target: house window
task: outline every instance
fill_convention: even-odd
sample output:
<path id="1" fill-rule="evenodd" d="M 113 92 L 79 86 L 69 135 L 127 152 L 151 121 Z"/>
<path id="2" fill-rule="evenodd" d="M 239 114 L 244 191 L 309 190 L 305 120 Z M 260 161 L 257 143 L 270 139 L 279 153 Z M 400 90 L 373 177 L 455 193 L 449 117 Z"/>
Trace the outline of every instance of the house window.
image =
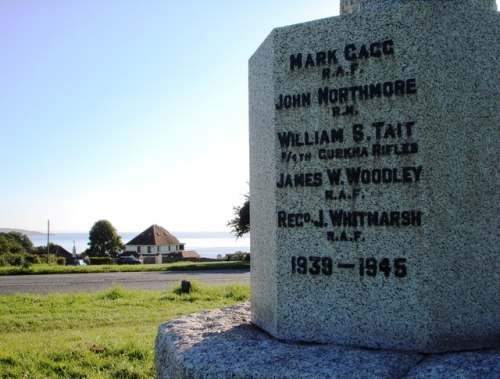
<path id="1" fill-rule="evenodd" d="M 184 250 L 184 244 L 180 244 L 182 245 L 179 245 L 179 250 Z"/>
<path id="2" fill-rule="evenodd" d="M 148 246 L 147 248 L 148 254 L 151 254 L 151 246 Z"/>
<path id="3" fill-rule="evenodd" d="M 160 252 L 160 246 L 157 246 L 157 252 Z"/>
<path id="4" fill-rule="evenodd" d="M 137 253 L 141 253 L 141 246 L 137 246 Z"/>

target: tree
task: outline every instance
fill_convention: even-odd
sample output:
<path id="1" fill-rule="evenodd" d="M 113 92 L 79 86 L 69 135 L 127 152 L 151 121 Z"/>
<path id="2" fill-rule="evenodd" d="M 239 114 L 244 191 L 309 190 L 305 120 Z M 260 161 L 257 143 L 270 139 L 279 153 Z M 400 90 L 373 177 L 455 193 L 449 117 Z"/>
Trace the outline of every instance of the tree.
<path id="1" fill-rule="evenodd" d="M 125 249 L 121 239 L 116 230 L 110 222 L 106 220 L 98 220 L 92 227 L 89 233 L 89 256 L 107 256 L 116 257 L 118 253 Z"/>
<path id="2" fill-rule="evenodd" d="M 12 231 L 7 233 L 1 233 L 4 234 L 6 238 L 13 242 L 18 244 L 23 247 L 23 249 L 27 252 L 31 252 L 33 248 L 33 244 L 32 242 L 27 235 L 24 234 L 16 231 Z"/>
<path id="3" fill-rule="evenodd" d="M 19 266 L 25 264 L 29 266 L 29 263 L 35 261 L 35 259 L 30 259 L 29 253 L 33 253 L 33 245 L 28 236 L 18 232 L 13 231 L 6 233 L 0 233 L 0 266 L 9 266 L 7 265 Z"/>
<path id="4" fill-rule="evenodd" d="M 239 238 L 250 231 L 250 203 L 249 194 L 244 195 L 245 200 L 242 206 L 238 207 L 233 207 L 235 218 L 228 222 L 227 224 L 232 230 L 232 231 L 236 236 L 236 238 Z"/>
<path id="5" fill-rule="evenodd" d="M 0 233 L 0 253 L 23 254 L 31 253 L 33 249 L 33 245 L 29 237 L 19 232 L 13 231 L 6 233 Z"/>

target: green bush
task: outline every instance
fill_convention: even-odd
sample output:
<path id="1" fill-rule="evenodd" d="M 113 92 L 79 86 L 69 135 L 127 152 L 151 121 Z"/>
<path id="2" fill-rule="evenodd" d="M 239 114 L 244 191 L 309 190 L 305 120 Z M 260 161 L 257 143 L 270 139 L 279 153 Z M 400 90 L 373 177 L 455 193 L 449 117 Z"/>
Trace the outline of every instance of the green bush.
<path id="1" fill-rule="evenodd" d="M 25 255 L 23 254 L 12 254 L 11 256 L 12 258 L 11 265 L 20 266 L 24 264 L 25 259 Z"/>
<path id="2" fill-rule="evenodd" d="M 66 259 L 63 257 L 57 257 L 56 260 L 57 265 L 63 265 L 63 267 L 66 263 Z"/>
<path id="3" fill-rule="evenodd" d="M 109 265 L 114 263 L 114 259 L 110 257 L 90 257 L 90 261 L 92 265 Z"/>
<path id="4" fill-rule="evenodd" d="M 28 266 L 41 263 L 46 263 L 46 256 L 43 256 L 34 254 L 12 253 L 8 253 L 4 254 L 0 254 L 0 266 Z M 52 264 L 64 265 L 65 261 L 64 257 L 57 257 L 51 254 L 49 257 L 49 263 Z"/>
<path id="5" fill-rule="evenodd" d="M 41 254 L 37 253 L 33 255 L 34 259 L 38 260 L 37 261 L 32 263 L 40 263 L 52 265 L 61 265 L 59 258 L 63 259 L 62 265 L 64 265 L 65 261 L 63 257 L 58 257 L 54 254 L 52 254 L 52 253 L 48 255 L 48 261 L 47 263 L 47 258 L 46 249 L 45 252 Z M 28 258 L 31 259 L 33 258 Z"/>
<path id="6" fill-rule="evenodd" d="M 5 233 L 1 232 L 0 235 L 0 255 L 11 254 L 26 254 L 32 250 L 33 246 L 31 242 L 28 237 L 18 232 L 13 232 Z"/>
<path id="7" fill-rule="evenodd" d="M 250 253 L 238 251 L 232 254 L 227 254 L 226 259 L 228 261 L 250 261 Z"/>
<path id="8" fill-rule="evenodd" d="M 37 264 L 41 263 L 41 260 L 39 256 L 38 255 L 30 254 L 25 257 L 26 264 L 27 263 L 31 265 L 32 264 Z"/>
<path id="9" fill-rule="evenodd" d="M 0 266 L 21 266 L 24 264 L 25 260 L 26 254 L 18 253 L 7 253 L 0 255 Z"/>
<path id="10" fill-rule="evenodd" d="M 1 254 L 0 257 L 0 266 L 9 266 L 9 265 L 6 258 L 6 254 Z"/>

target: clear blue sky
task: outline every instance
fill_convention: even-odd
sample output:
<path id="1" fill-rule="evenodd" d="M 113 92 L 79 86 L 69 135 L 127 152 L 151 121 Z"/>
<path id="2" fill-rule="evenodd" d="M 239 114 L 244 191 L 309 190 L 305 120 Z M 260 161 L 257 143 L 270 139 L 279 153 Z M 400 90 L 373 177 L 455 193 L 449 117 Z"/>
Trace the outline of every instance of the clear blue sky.
<path id="1" fill-rule="evenodd" d="M 258 0 L 188 0 L 184 1 L 150 0 L 93 0 L 87 1 L 51 0 L 0 0 L 0 226 L 44 231 L 48 219 L 54 232 L 88 231 L 98 219 L 107 219 L 121 232 L 143 230 L 155 222 L 172 231 L 227 231 L 226 222 L 233 217 L 232 206 L 241 204 L 249 187 L 247 79 L 248 59 L 273 28 L 338 14 L 338 1 Z"/>
<path id="2" fill-rule="evenodd" d="M 44 231 L 49 218 L 54 232 L 88 231 L 98 219 L 108 219 L 120 232 L 140 231 L 155 223 L 173 231 L 227 231 L 226 222 L 233 217 L 232 206 L 241 204 L 248 189 L 248 112 L 247 79 L 248 59 L 274 27 L 338 15 L 339 2 L 334 0 L 210 0 L 171 1 L 167 0 L 0 0 L 0 226 Z"/>

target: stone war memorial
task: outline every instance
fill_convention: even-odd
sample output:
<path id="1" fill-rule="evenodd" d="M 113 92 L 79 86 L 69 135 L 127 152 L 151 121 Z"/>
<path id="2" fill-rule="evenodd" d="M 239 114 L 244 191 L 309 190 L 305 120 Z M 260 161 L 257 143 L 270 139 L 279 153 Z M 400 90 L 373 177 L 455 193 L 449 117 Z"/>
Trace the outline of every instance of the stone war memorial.
<path id="1" fill-rule="evenodd" d="M 246 304 L 188 316 L 160 325 L 155 350 L 157 378 L 500 378 L 499 163 L 500 93 L 500 17 L 494 0 L 342 0 L 340 16 L 274 29 L 249 60 L 251 244 L 251 302 Z"/>

